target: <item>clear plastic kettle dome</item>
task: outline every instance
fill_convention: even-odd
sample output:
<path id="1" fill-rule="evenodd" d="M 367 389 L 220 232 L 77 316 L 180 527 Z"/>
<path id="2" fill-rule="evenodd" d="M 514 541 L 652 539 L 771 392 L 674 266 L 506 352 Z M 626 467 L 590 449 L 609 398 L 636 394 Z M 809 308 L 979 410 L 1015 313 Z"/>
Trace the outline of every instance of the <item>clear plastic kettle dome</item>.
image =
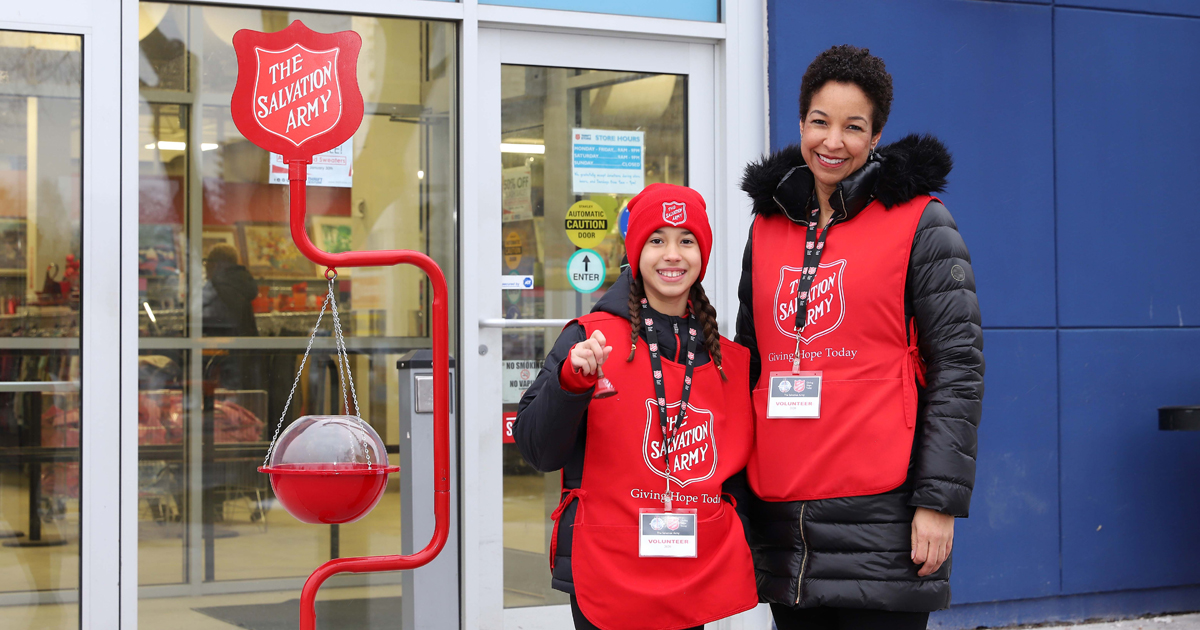
<path id="1" fill-rule="evenodd" d="M 360 417 L 343 416 L 304 416 L 288 426 L 278 438 L 268 460 L 269 464 L 259 470 L 269 474 L 277 498 L 287 511 L 299 520 L 309 523 L 329 524 L 353 522 L 363 517 L 380 501 L 387 484 L 387 474 L 399 471 L 398 466 L 389 466 L 385 445 L 375 430 Z"/>
<path id="2" fill-rule="evenodd" d="M 346 415 L 332 416 L 321 415 L 317 416 L 303 416 L 283 430 L 268 461 L 271 468 L 335 468 L 348 470 L 387 463 L 387 458 L 385 445 L 375 430 L 361 418 Z"/>

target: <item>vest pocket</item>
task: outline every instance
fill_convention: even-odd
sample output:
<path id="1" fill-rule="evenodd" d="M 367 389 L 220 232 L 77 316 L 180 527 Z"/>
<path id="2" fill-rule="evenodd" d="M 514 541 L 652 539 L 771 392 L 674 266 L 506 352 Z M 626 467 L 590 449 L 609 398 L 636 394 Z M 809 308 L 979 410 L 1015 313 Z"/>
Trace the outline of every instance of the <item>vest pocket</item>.
<path id="1" fill-rule="evenodd" d="M 750 461 L 750 481 L 757 494 L 766 500 L 807 500 L 875 494 L 892 489 L 903 483 L 907 473 L 915 422 L 915 393 L 910 376 L 890 379 L 830 380 L 823 381 L 821 417 L 814 419 L 775 419 L 766 417 L 767 389 L 753 391 L 756 420 L 756 447 Z"/>
<path id="2" fill-rule="evenodd" d="M 577 524 L 575 528 L 575 550 L 572 557 L 572 567 L 577 599 L 584 615 L 598 627 L 634 630 L 656 630 L 664 628 L 685 628 L 711 622 L 754 607 L 758 602 L 750 553 L 739 520 L 732 508 L 722 503 L 716 514 L 697 523 L 698 545 L 697 558 L 643 558 L 638 556 L 638 528 L 637 524 L 613 525 Z"/>

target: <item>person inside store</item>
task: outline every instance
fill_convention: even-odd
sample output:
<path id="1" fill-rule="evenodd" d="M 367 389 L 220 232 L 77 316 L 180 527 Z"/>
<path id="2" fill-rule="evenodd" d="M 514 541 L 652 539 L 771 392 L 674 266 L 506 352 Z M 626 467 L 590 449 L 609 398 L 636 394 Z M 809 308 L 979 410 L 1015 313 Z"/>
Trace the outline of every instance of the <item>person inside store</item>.
<path id="1" fill-rule="evenodd" d="M 240 336 L 258 336 L 258 331 L 251 303 L 257 295 L 257 283 L 245 266 L 238 263 L 238 251 L 228 244 L 219 244 L 212 247 L 204 261 L 207 280 L 203 286 L 203 332 L 205 336 L 229 337 Z"/>
<path id="2" fill-rule="evenodd" d="M 589 313 L 569 323 L 558 337 L 534 383 L 521 398 L 514 427 L 515 442 L 525 459 L 540 472 L 562 470 L 562 490 L 550 546 L 552 588 L 569 593 L 576 629 L 660 630 L 696 627 L 753 608 L 757 603 L 752 562 L 742 523 L 729 496 L 723 494 L 723 481 L 745 467 L 753 441 L 747 350 L 719 335 L 717 316 L 702 287 L 713 237 L 703 197 L 687 187 L 653 183 L 630 201 L 626 245 L 630 264 Z"/>
<path id="3" fill-rule="evenodd" d="M 843 44 L 821 52 L 803 74 L 800 91 L 800 141 L 747 166 L 742 186 L 753 201 L 754 220 L 744 253 L 735 339 L 750 350 L 757 439 L 745 475 L 751 492 L 742 503 L 747 514 L 760 598 L 769 603 L 779 629 L 926 628 L 929 612 L 949 606 L 954 519 L 967 516 L 973 487 L 984 372 L 981 323 L 969 253 L 949 211 L 933 194 L 942 191 L 953 162 L 944 144 L 932 137 L 911 135 L 879 147 L 893 99 L 892 81 L 883 60 L 862 49 Z"/>
<path id="4" fill-rule="evenodd" d="M 238 263 L 238 251 L 228 244 L 217 244 L 210 250 L 204 261 L 206 279 L 202 291 L 202 332 L 207 337 L 259 336 L 251 301 L 257 296 L 257 283 L 245 266 Z M 257 389 L 264 378 L 261 358 L 253 353 L 241 352 L 207 351 L 204 366 L 205 378 L 226 389 Z"/>

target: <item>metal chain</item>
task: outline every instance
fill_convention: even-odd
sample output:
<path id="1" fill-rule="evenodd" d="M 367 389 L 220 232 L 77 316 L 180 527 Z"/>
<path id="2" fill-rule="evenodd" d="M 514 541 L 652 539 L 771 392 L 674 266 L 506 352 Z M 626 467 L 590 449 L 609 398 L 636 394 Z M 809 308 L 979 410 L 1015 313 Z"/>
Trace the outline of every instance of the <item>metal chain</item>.
<path id="1" fill-rule="evenodd" d="M 344 403 L 344 407 L 348 412 L 349 408 L 345 401 L 345 389 L 346 383 L 348 380 L 351 396 L 354 403 L 354 415 L 361 418 L 354 382 L 350 370 L 350 364 L 347 346 L 345 342 L 335 299 L 331 304 L 332 315 L 334 323 L 335 342 L 345 363 L 346 375 L 345 379 L 342 384 Z M 332 290 L 332 280 L 331 282 L 331 292 Z"/>
<path id="2" fill-rule="evenodd" d="M 354 404 L 354 417 L 366 428 L 366 422 L 362 420 L 351 370 L 348 351 L 345 341 L 335 298 L 331 300 L 331 310 L 334 323 L 335 346 L 337 351 L 339 373 L 342 374 L 344 362 L 344 375 L 342 379 L 343 408 L 348 414 L 349 406 L 346 397 L 346 385 L 348 381 Z M 367 459 L 368 468 L 372 465 L 370 446 L 362 439 L 362 446 Z M 333 285 L 333 279 L 330 279 L 330 295 L 332 299 L 334 290 Z"/>
<path id="3" fill-rule="evenodd" d="M 278 423 L 264 460 L 263 467 L 269 466 L 269 461 L 271 454 L 274 450 L 276 442 L 287 415 L 288 411 L 311 350 L 314 341 L 320 326 L 321 320 L 329 303 L 330 295 L 326 295 L 326 299 L 323 303 L 306 348 L 304 355 Z"/>
<path id="4" fill-rule="evenodd" d="M 335 354 L 343 398 L 343 410 L 349 413 L 349 402 L 346 396 L 346 385 L 348 381 L 354 404 L 354 417 L 363 425 L 367 424 L 361 419 L 359 407 L 350 366 L 348 351 L 344 338 L 336 303 L 335 283 L 337 276 L 336 270 L 328 270 L 326 276 L 328 283 L 328 291 L 320 310 L 299 368 L 264 460 L 264 467 L 269 466 L 269 461 L 282 427 L 319 329 L 322 318 L 327 308 L 331 310 L 333 321 L 333 329 L 335 340 Z M 370 447 L 365 440 L 361 440 L 368 467 L 372 465 Z"/>

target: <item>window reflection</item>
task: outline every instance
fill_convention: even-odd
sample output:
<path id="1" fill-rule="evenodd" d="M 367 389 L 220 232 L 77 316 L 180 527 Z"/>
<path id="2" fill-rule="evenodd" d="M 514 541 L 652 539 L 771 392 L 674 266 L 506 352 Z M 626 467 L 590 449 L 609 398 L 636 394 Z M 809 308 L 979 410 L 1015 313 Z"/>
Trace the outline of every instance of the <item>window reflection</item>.
<path id="1" fill-rule="evenodd" d="M 503 65 L 502 70 L 502 151 L 504 189 L 495 193 L 502 195 L 503 272 L 534 277 L 533 290 L 503 292 L 502 310 L 509 319 L 570 319 L 586 314 L 618 276 L 625 245 L 616 221 L 620 211 L 641 187 L 627 185 L 619 192 L 594 192 L 596 188 L 576 188 L 572 171 L 572 139 L 577 129 L 630 131 L 644 139 L 639 176 L 645 186 L 657 182 L 686 185 L 686 76 L 530 66 Z M 559 504 L 560 472 L 542 474 L 525 462 L 513 442 L 503 445 L 504 501 L 504 607 L 522 607 L 568 603 L 568 595 L 550 588 L 547 560 L 553 523 L 549 517 Z M 581 247 L 570 239 L 563 227 L 569 207 L 585 200 L 603 209 L 608 229 L 584 244 L 602 258 L 607 271 L 604 285 L 592 294 L 577 293 L 567 279 L 566 260 Z M 522 393 L 536 374 L 560 330 L 520 329 L 503 332 L 503 411 L 514 415 Z"/>
<path id="2" fill-rule="evenodd" d="M 365 521 L 337 528 L 301 524 L 275 505 L 267 477 L 257 472 L 275 428 L 308 413 L 343 413 L 327 313 L 295 393 L 291 387 L 329 286 L 319 268 L 299 254 L 290 236 L 287 173 L 281 160 L 247 141 L 232 122 L 229 106 L 237 69 L 231 36 L 242 28 L 276 32 L 297 19 L 319 32 L 354 30 L 364 39 L 357 71 L 367 110 L 361 127 L 345 145 L 313 161 L 307 195 L 310 238 L 326 251 L 405 248 L 426 252 L 440 264 L 452 283 L 455 275 L 454 170 L 455 31 L 452 23 L 175 4 L 140 3 L 139 272 L 139 529 L 140 621 L 150 627 L 185 614 L 201 628 L 243 624 L 256 610 L 294 598 L 305 576 L 324 561 L 337 556 L 396 553 L 399 548 L 399 500 L 397 483 Z M 409 349 L 429 347 L 430 290 L 418 269 L 339 269 L 337 297 L 362 413 L 391 447 L 398 444 L 396 357 Z M 345 594 L 364 598 L 364 609 L 381 609 L 398 593 L 399 576 L 386 576 Z M 194 594 L 200 586 L 231 606 L 215 607 Z M 287 418 L 281 418 L 288 397 L 294 396 Z"/>
<path id="3" fill-rule="evenodd" d="M 38 628 L 74 628 L 79 626 L 77 605 L 79 583 L 80 471 L 80 437 L 83 426 L 79 396 L 79 351 L 81 268 L 82 41 L 78 36 L 0 31 L 0 545 L 0 596 L 29 604 L 5 610 L 5 616 Z"/>

